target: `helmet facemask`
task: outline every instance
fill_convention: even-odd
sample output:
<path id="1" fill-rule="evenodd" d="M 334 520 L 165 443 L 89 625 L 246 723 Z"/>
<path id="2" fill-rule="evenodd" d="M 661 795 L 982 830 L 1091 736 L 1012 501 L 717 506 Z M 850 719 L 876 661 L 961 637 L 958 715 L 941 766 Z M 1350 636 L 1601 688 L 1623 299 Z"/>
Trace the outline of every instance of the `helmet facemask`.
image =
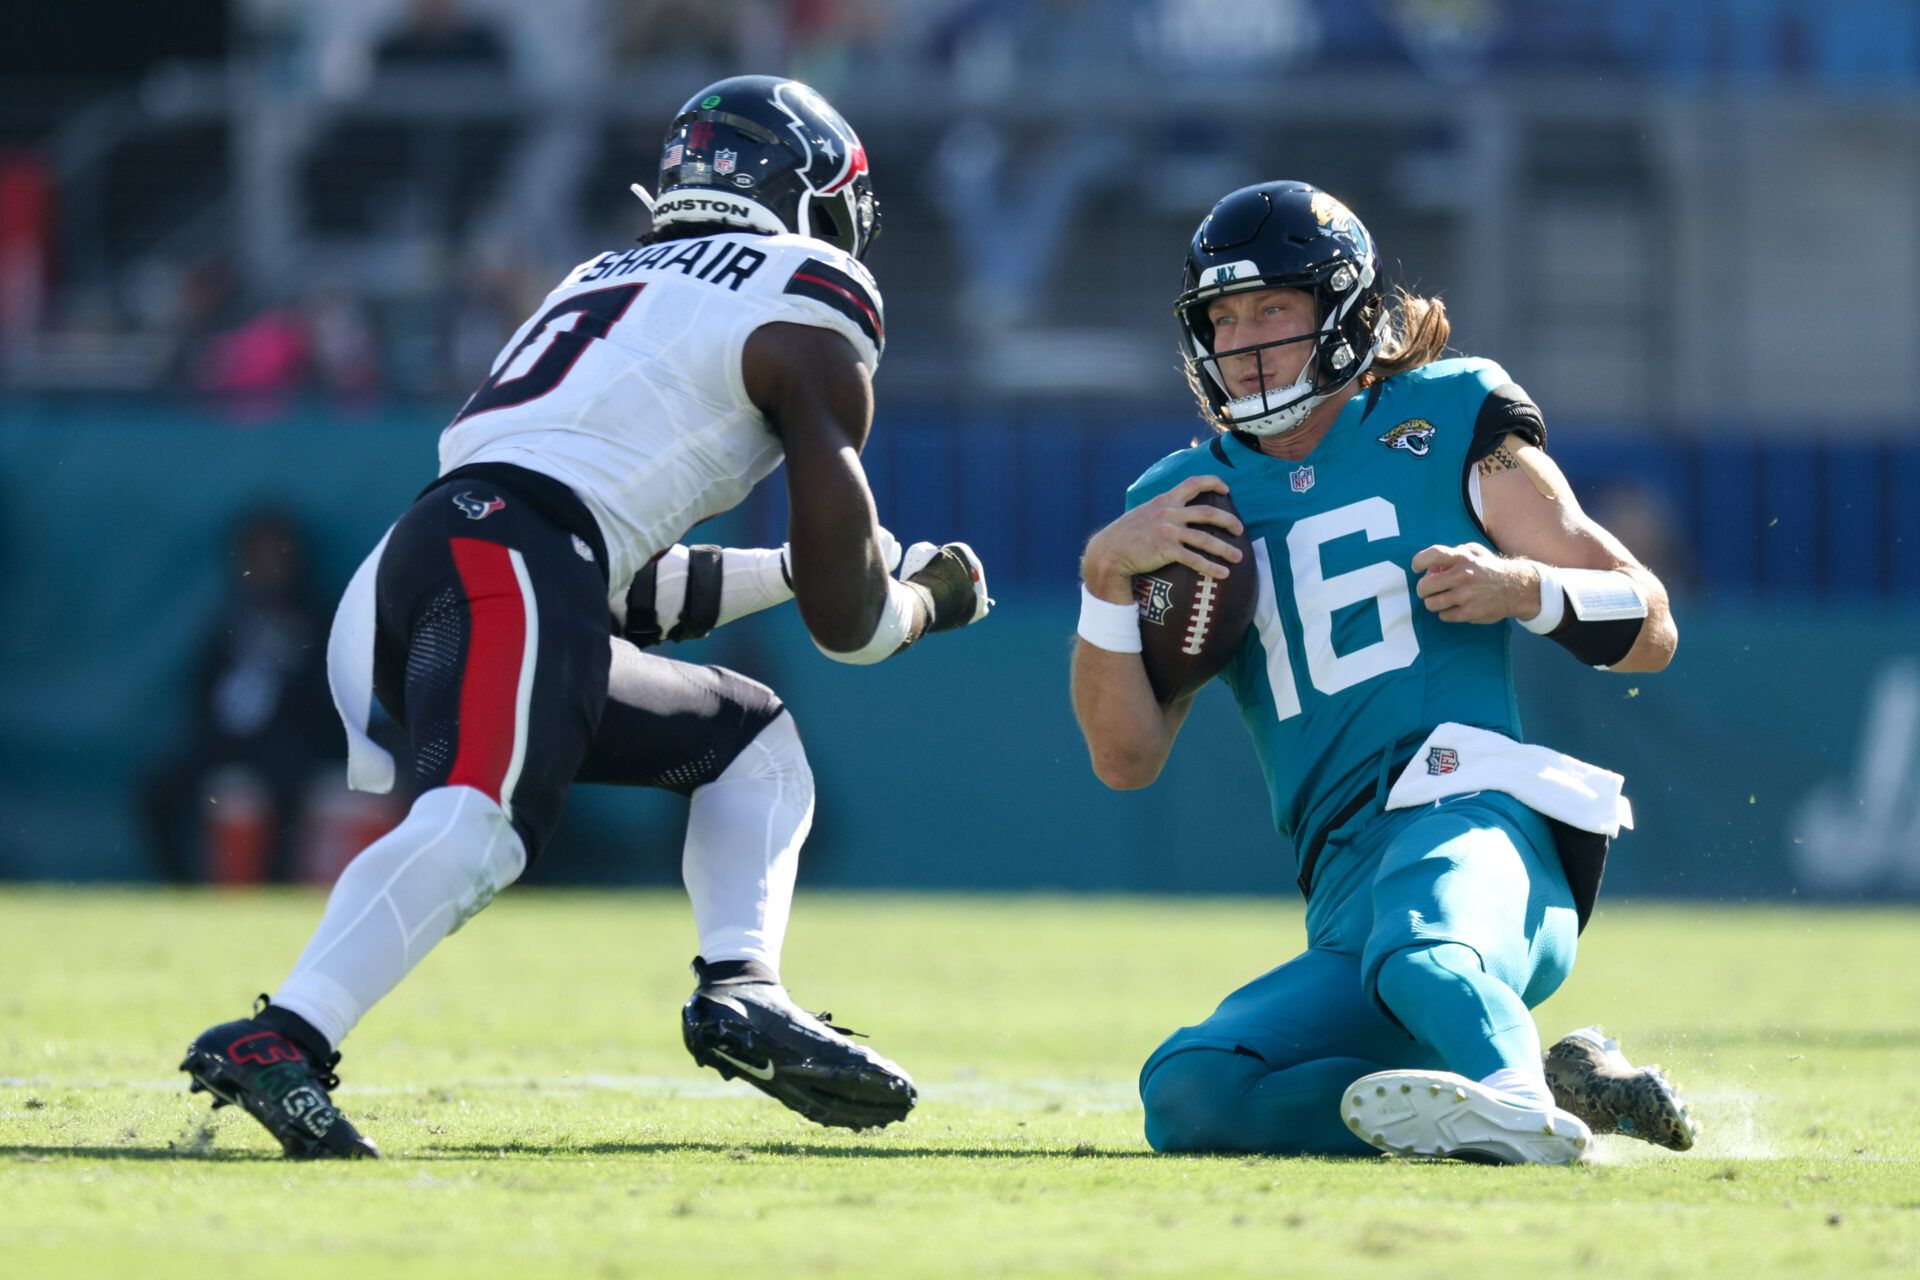
<path id="1" fill-rule="evenodd" d="M 1196 288 L 1181 298 L 1176 310 L 1186 335 L 1189 378 L 1217 425 L 1255 436 L 1284 436 L 1301 428 L 1316 408 L 1360 376 L 1371 364 L 1379 347 L 1377 308 L 1362 305 L 1370 295 L 1373 269 L 1342 261 L 1331 264 L 1314 279 L 1235 279 L 1232 271 L 1224 276 L 1234 284 Z M 1310 333 L 1215 352 L 1215 327 L 1207 315 L 1208 305 L 1222 296 L 1280 288 L 1297 289 L 1312 298 L 1318 323 Z M 1296 378 L 1281 387 L 1266 386 L 1265 353 L 1302 343 L 1313 344 Z M 1252 354 L 1261 377 L 1261 389 L 1245 396 L 1234 396 L 1220 361 Z"/>

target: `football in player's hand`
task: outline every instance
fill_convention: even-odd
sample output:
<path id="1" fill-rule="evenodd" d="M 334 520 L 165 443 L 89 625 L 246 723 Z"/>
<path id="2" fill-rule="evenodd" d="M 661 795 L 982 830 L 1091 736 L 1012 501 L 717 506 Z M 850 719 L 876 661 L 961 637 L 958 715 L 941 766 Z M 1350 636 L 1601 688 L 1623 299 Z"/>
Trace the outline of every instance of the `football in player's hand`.
<path id="1" fill-rule="evenodd" d="M 1242 557 L 1225 578 L 1211 578 L 1177 562 L 1133 578 L 1133 588 L 1140 615 L 1143 660 L 1155 697 L 1163 704 L 1190 697 L 1220 672 L 1238 649 L 1253 619 L 1258 596 L 1257 575 L 1250 541 L 1244 534 L 1234 535 L 1215 525 L 1199 526 L 1239 549 Z M 1204 491 L 1193 502 L 1234 510 L 1226 494 Z"/>

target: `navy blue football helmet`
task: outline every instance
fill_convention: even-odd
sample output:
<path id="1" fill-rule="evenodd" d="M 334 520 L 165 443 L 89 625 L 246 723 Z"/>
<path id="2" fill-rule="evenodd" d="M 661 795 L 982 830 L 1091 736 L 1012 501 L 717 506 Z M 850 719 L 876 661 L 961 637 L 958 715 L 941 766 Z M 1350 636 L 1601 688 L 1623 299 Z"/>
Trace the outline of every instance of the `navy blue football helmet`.
<path id="1" fill-rule="evenodd" d="M 819 93 L 797 81 L 769 76 L 737 76 L 710 85 L 686 101 L 669 128 L 659 168 L 652 222 L 657 232 L 678 224 L 712 223 L 776 234 L 786 232 L 823 240 L 861 259 L 879 230 L 879 206 L 873 195 L 865 150 L 849 124 Z"/>
<path id="2" fill-rule="evenodd" d="M 1348 385 L 1369 367 L 1381 346 L 1384 300 L 1379 255 L 1370 233 L 1343 203 L 1308 183 L 1276 180 L 1243 188 L 1221 198 L 1196 230 L 1187 253 L 1182 289 L 1176 304 L 1190 378 L 1207 417 L 1217 424 L 1256 435 L 1280 435 L 1299 428 L 1316 406 Z M 1214 351 L 1214 329 L 1207 305 L 1223 295 L 1272 288 L 1298 289 L 1312 295 L 1316 307 L 1317 330 L 1304 336 L 1225 351 Z M 1217 358 L 1261 351 L 1297 342 L 1312 342 L 1312 352 L 1295 383 L 1240 397 L 1230 395 Z"/>

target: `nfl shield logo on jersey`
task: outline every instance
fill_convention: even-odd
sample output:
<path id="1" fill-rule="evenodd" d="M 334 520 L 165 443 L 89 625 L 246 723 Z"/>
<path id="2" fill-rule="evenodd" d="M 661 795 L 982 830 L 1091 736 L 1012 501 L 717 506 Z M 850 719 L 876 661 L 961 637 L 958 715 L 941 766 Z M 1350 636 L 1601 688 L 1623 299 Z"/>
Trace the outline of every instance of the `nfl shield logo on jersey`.
<path id="1" fill-rule="evenodd" d="M 1314 468 L 1310 466 L 1301 466 L 1290 473 L 1290 483 L 1293 492 L 1300 493 L 1306 492 L 1312 488 L 1315 481 Z"/>
<path id="2" fill-rule="evenodd" d="M 717 174 L 724 176 L 732 173 L 736 167 L 737 159 L 737 154 L 734 150 L 720 149 L 715 152 L 714 169 Z"/>

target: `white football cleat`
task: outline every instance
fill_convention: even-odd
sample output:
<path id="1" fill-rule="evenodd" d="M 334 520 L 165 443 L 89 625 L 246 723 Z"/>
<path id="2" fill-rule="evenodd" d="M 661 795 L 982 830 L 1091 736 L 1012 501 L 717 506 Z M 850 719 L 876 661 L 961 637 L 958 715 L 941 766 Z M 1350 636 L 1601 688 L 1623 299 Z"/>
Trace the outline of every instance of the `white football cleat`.
<path id="1" fill-rule="evenodd" d="M 1500 1164 L 1569 1164 L 1585 1159 L 1593 1144 L 1589 1125 L 1563 1109 L 1491 1088 L 1460 1075 L 1442 1071 L 1396 1070 L 1367 1075 L 1346 1088 L 1342 1101 L 1343 1120 L 1356 1135 L 1385 1153 L 1406 1156 L 1449 1158 Z"/>

